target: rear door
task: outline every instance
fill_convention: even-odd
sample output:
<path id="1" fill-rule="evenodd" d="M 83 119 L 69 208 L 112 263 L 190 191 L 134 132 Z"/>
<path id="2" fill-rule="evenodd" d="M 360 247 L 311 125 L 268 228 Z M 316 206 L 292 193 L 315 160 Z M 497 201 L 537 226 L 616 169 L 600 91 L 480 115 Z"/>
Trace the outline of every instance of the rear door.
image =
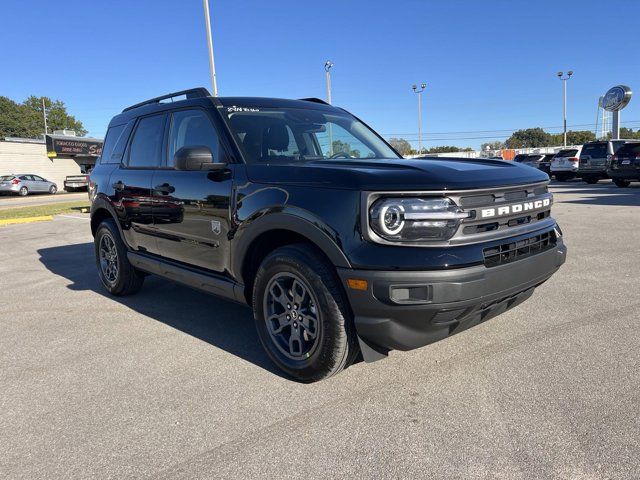
<path id="1" fill-rule="evenodd" d="M 208 146 L 212 153 L 214 162 L 227 162 L 227 154 L 220 141 L 219 128 L 214 119 L 204 108 L 189 108 L 173 111 L 169 119 L 165 166 L 156 171 L 153 180 L 153 213 L 160 253 L 164 257 L 190 265 L 218 272 L 224 271 L 229 259 L 229 242 L 227 236 L 230 226 L 230 202 L 233 178 L 233 164 L 223 171 L 178 171 L 173 168 L 173 157 L 176 151 L 183 147 L 194 146 Z"/>
<path id="2" fill-rule="evenodd" d="M 18 177 L 21 181 L 22 185 L 23 186 L 27 187 L 28 191 L 31 192 L 37 193 L 38 191 L 38 186 L 36 185 L 32 175 L 22 175 Z"/>
<path id="3" fill-rule="evenodd" d="M 112 172 L 109 180 L 113 193 L 112 202 L 118 215 L 127 244 L 133 249 L 158 255 L 158 246 L 156 240 L 156 231 L 153 224 L 151 186 L 154 172 L 162 164 L 166 113 L 161 113 L 139 118 L 135 126 L 125 154 L 123 163 Z"/>

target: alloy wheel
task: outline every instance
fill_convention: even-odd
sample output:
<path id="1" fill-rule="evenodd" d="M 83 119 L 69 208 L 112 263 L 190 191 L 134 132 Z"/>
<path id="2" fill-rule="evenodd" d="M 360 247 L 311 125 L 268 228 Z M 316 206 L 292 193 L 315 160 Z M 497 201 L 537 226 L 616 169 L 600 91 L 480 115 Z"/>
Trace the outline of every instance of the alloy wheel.
<path id="1" fill-rule="evenodd" d="M 113 238 L 108 234 L 104 234 L 101 239 L 99 249 L 100 265 L 101 271 L 105 279 L 109 284 L 114 285 L 118 279 L 118 252 Z"/>
<path id="2" fill-rule="evenodd" d="M 267 330 L 273 343 L 283 355 L 293 360 L 303 360 L 310 357 L 317 347 L 321 325 L 317 299 L 308 284 L 295 274 L 288 272 L 276 274 L 269 282 L 264 297 L 263 307 Z"/>

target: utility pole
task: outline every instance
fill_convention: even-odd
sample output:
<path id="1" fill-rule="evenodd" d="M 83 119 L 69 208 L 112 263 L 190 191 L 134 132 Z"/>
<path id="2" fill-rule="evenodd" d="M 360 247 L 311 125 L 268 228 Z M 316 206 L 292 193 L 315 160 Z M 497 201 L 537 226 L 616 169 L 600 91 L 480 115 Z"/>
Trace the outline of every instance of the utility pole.
<path id="1" fill-rule="evenodd" d="M 563 133 L 564 131 L 563 140 L 563 144 L 566 148 L 567 144 L 567 117 L 566 113 L 567 107 L 567 89 L 566 84 L 568 79 L 572 77 L 574 71 L 568 71 L 566 77 L 562 76 L 565 74 L 561 71 L 557 73 L 558 78 L 563 81 Z"/>
<path id="2" fill-rule="evenodd" d="M 422 153 L 422 102 L 421 97 L 422 99 L 422 93 L 426 87 L 426 83 L 422 83 L 419 91 L 416 84 L 412 85 L 412 89 L 414 93 L 418 94 L 418 154 Z"/>
<path id="3" fill-rule="evenodd" d="M 335 65 L 329 60 L 327 60 L 324 65 L 326 80 L 327 97 L 327 101 L 330 105 L 332 103 L 331 90 L 331 80 L 330 69 Z M 329 156 L 333 155 L 332 127 L 330 122 L 328 124 L 329 149 Z"/>
<path id="4" fill-rule="evenodd" d="M 210 72 L 211 82 L 213 90 L 213 96 L 217 98 L 218 93 L 216 77 L 213 48 L 213 43 L 212 38 L 210 17 L 209 6 L 208 0 L 203 0 L 206 33 L 207 39 L 208 50 L 209 58 Z"/>
<path id="5" fill-rule="evenodd" d="M 45 135 L 47 135 L 48 134 L 47 119 L 45 103 L 45 101 L 44 97 L 42 97 L 42 101 L 43 115 L 44 121 Z"/>

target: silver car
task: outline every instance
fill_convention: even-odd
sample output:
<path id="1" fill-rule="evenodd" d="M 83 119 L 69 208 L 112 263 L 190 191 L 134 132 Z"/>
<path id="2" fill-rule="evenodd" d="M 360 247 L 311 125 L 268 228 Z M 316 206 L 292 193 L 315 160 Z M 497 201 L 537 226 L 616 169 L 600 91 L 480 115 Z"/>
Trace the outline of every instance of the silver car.
<path id="1" fill-rule="evenodd" d="M 37 175 L 31 174 L 15 174 L 11 175 L 0 176 L 0 194 L 17 194 L 23 196 L 25 196 L 31 193 L 44 193 L 55 194 L 57 191 L 57 185 Z"/>

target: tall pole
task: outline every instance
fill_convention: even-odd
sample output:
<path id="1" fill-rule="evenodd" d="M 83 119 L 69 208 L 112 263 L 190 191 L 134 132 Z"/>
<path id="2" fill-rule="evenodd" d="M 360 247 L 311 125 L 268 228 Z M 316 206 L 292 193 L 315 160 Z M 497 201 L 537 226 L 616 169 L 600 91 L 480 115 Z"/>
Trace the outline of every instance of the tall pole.
<path id="1" fill-rule="evenodd" d="M 329 60 L 327 60 L 324 65 L 326 80 L 327 97 L 327 101 L 330 105 L 332 103 L 331 90 L 331 78 L 330 71 L 334 64 Z M 329 156 L 333 155 L 332 125 L 328 123 L 329 152 Z"/>
<path id="2" fill-rule="evenodd" d="M 566 112 L 567 108 L 567 88 L 566 84 L 568 79 L 573 75 L 573 71 L 568 71 L 566 77 L 562 76 L 565 74 L 561 71 L 557 73 L 558 78 L 563 82 L 563 144 L 566 148 L 567 144 L 567 116 Z"/>
<path id="3" fill-rule="evenodd" d="M 45 100 L 43 96 L 42 98 L 43 116 L 44 121 L 45 135 L 47 135 L 48 134 L 47 117 L 46 113 Z"/>
<path id="4" fill-rule="evenodd" d="M 418 95 L 418 154 L 422 153 L 422 102 L 421 97 L 422 99 L 422 93 L 426 87 L 426 83 L 422 83 L 419 90 L 416 84 L 412 85 L 412 91 Z"/>
<path id="5" fill-rule="evenodd" d="M 213 48 L 213 43 L 212 38 L 210 17 L 209 6 L 208 0 L 203 0 L 206 33 L 207 39 L 209 59 L 210 71 L 211 82 L 213 90 L 213 96 L 217 98 L 218 93 L 216 77 Z"/>

